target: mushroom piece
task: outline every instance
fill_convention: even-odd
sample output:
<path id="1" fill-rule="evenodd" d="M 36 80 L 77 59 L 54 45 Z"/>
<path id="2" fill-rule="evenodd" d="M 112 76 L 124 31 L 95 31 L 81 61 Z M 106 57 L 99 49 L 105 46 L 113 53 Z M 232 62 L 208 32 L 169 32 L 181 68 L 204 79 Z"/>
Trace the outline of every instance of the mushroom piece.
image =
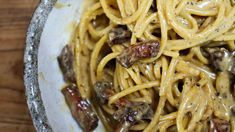
<path id="1" fill-rule="evenodd" d="M 210 60 L 210 62 L 216 70 L 223 71 L 227 71 L 235 75 L 235 51 L 231 51 L 231 52 L 224 48 L 207 48 L 205 49 L 209 56 Z"/>
<path id="2" fill-rule="evenodd" d="M 57 59 L 59 64 L 59 66 L 63 74 L 64 79 L 66 82 L 70 82 L 75 83 L 76 81 L 75 77 L 75 73 L 73 69 L 73 62 L 74 58 L 72 50 L 67 44 L 62 50 L 60 54 Z"/>
<path id="3" fill-rule="evenodd" d="M 112 83 L 111 83 L 107 81 L 99 81 L 95 83 L 94 88 L 95 93 L 98 101 L 99 101 L 99 103 L 103 104 L 107 104 L 108 102 L 109 97 L 113 96 L 115 93 L 115 91 L 111 88 L 113 87 Z M 125 106 L 128 102 L 129 104 L 129 101 L 123 98 L 122 98 L 118 100 L 117 100 L 114 105 L 117 107 Z"/>
<path id="4" fill-rule="evenodd" d="M 210 120 L 210 130 L 213 132 L 229 132 L 230 130 L 230 123 L 227 121 L 221 119 L 215 118 L 214 118 Z"/>
<path id="5" fill-rule="evenodd" d="M 87 100 L 82 99 L 82 97 L 81 97 L 77 87 L 75 84 L 71 84 L 67 86 L 62 90 L 63 95 L 64 94 L 66 101 L 69 106 L 70 109 L 73 116 L 77 122 L 81 127 L 84 131 L 89 132 L 95 129 L 98 125 L 98 118 L 94 111 L 93 111 L 91 106 L 88 102 Z"/>
<path id="6" fill-rule="evenodd" d="M 131 37 L 131 32 L 126 28 L 128 27 L 120 26 L 115 28 L 114 28 L 111 30 L 110 31 L 108 35 L 109 39 L 108 41 L 109 41 L 108 43 L 110 47 L 111 47 L 116 44 L 122 44 L 129 41 Z"/>
<path id="7" fill-rule="evenodd" d="M 108 98 L 113 95 L 114 95 L 114 91 L 112 89 L 112 83 L 105 81 L 99 81 L 97 82 L 96 82 L 94 86 L 94 90 L 96 94 L 96 96 L 98 100 L 101 104 L 106 104 L 108 102 Z"/>
<path id="8" fill-rule="evenodd" d="M 143 59 L 149 58 L 156 57 L 159 51 L 160 47 L 160 43 L 157 41 L 153 41 L 153 40 L 151 41 L 141 42 L 131 46 L 124 50 L 121 54 L 117 56 L 117 60 L 123 67 L 128 68 L 132 66 L 136 61 Z"/>
<path id="9" fill-rule="evenodd" d="M 146 103 L 135 103 L 131 102 L 133 103 L 127 103 L 126 106 L 123 107 L 117 110 L 113 115 L 114 119 L 118 121 L 119 123 L 119 124 L 116 129 L 117 132 L 127 132 L 131 126 L 132 126 L 137 122 L 143 121 L 144 120 L 148 120 L 152 119 L 153 115 L 153 112 L 150 106 Z"/>
<path id="10" fill-rule="evenodd" d="M 114 103 L 114 106 L 118 109 L 114 112 L 113 116 L 114 120 L 118 121 L 119 125 L 117 126 L 116 127 L 115 131 L 120 132 L 127 132 L 131 126 L 132 126 L 137 122 L 150 119 L 153 117 L 153 111 L 150 106 L 149 104 L 140 102 L 131 102 L 124 98 L 121 98 Z M 94 88 L 95 92 L 99 102 L 102 104 L 107 104 L 108 100 L 108 98 L 115 94 L 115 93 L 112 89 L 112 85 L 110 82 L 104 81 L 99 81 L 95 83 Z"/>

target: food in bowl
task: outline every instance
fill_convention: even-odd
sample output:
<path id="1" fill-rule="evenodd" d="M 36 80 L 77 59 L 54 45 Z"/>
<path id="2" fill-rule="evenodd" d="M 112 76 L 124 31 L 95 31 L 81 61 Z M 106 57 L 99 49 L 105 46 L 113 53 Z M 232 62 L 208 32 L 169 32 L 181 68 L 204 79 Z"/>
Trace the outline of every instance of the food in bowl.
<path id="1" fill-rule="evenodd" d="M 200 1 L 196 0 L 183 0 L 179 1 L 165 0 L 90 0 L 86 6 L 81 18 L 78 26 L 71 42 L 63 48 L 58 60 L 66 85 L 62 92 L 73 116 L 84 131 L 92 131 L 98 126 L 98 120 L 101 120 L 107 131 L 181 131 L 235 131 L 235 91 L 234 87 L 235 63 L 235 7 L 233 1 L 227 0 L 204 0 Z"/>

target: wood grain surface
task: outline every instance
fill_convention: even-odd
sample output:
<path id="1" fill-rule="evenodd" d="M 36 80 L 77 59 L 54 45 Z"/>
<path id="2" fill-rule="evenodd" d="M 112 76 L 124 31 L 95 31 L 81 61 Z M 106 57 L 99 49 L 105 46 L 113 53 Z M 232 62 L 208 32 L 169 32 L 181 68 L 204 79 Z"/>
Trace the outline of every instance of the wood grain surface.
<path id="1" fill-rule="evenodd" d="M 35 130 L 32 123 L 27 106 L 25 98 L 23 80 L 23 55 L 25 43 L 25 36 L 29 22 L 37 4 L 39 3 L 39 0 L 0 0 L 0 132 L 34 132 Z"/>

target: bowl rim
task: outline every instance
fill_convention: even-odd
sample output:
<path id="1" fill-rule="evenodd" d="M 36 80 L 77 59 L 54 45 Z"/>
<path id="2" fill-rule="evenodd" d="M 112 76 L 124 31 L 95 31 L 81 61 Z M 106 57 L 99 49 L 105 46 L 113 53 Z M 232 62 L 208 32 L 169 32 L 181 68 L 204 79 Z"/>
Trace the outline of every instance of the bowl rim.
<path id="1" fill-rule="evenodd" d="M 27 103 L 33 122 L 36 131 L 45 132 L 51 132 L 53 131 L 48 121 L 43 103 L 39 86 L 38 77 L 38 52 L 41 35 L 48 16 L 57 0 L 41 0 L 38 5 L 33 15 L 27 31 L 26 37 L 26 41 L 24 55 L 24 76 L 25 95 L 26 97 Z"/>

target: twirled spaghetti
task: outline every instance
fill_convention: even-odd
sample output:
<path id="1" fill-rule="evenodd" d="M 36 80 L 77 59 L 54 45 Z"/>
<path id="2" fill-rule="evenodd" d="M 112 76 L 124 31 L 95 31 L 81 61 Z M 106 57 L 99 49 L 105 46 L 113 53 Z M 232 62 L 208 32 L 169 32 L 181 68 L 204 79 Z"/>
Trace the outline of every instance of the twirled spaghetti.
<path id="1" fill-rule="evenodd" d="M 70 46 L 74 49 L 74 68 L 76 75 L 76 82 L 82 98 L 89 98 L 91 101 L 104 125 L 108 131 L 116 130 L 125 131 L 129 130 L 150 132 L 157 131 L 177 131 L 181 132 L 188 131 L 207 131 L 211 130 L 222 131 L 235 131 L 235 95 L 233 78 L 235 69 L 235 55 L 233 52 L 235 49 L 235 9 L 234 2 L 229 0 L 88 0 L 81 17 L 80 22 Z M 148 116 L 146 117 L 141 106 L 152 110 L 152 115 L 147 112 Z M 108 96 L 104 93 L 108 91 L 101 88 L 104 86 L 109 86 Z M 98 98 L 106 97 L 100 102 Z M 117 126 L 115 122 L 119 122 Z"/>

